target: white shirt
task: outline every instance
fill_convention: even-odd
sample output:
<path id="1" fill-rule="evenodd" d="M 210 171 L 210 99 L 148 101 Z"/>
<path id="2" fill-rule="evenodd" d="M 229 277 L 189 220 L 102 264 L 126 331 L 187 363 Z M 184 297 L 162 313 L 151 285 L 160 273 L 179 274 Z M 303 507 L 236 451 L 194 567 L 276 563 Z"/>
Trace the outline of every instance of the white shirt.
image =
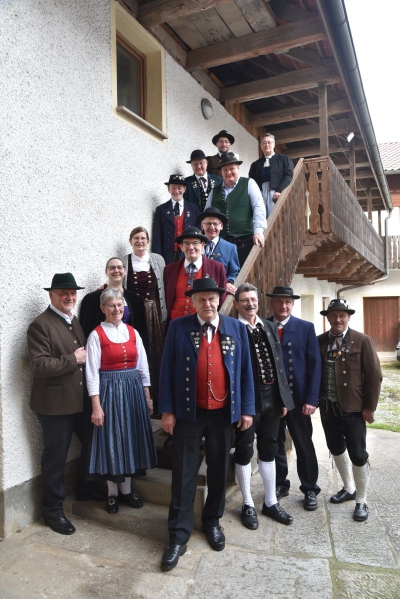
<path id="1" fill-rule="evenodd" d="M 86 365 L 86 379 L 89 396 L 99 395 L 99 386 L 100 377 L 99 372 L 101 364 L 101 349 L 99 336 L 95 330 L 90 333 L 87 341 L 86 350 L 87 354 Z M 140 334 L 135 329 L 136 339 L 136 345 L 138 356 L 136 368 L 142 380 L 143 386 L 150 386 L 150 378 L 147 357 Z M 129 340 L 129 331 L 126 325 L 121 322 L 117 327 L 111 323 L 102 322 L 100 326 L 102 327 L 108 339 L 114 343 L 122 343 Z"/>
<path id="2" fill-rule="evenodd" d="M 201 176 L 201 177 L 195 174 L 195 176 L 197 180 L 199 185 L 200 185 L 206 190 L 208 186 L 208 180 L 207 173 L 204 173 L 206 174 Z M 205 182 L 199 180 L 202 178 L 206 179 L 205 180 Z"/>
<path id="3" fill-rule="evenodd" d="M 73 321 L 74 316 L 72 313 L 68 314 L 66 314 L 57 309 L 54 305 L 50 304 L 50 309 L 51 309 L 60 316 L 64 318 L 68 324 L 72 324 L 72 319 Z"/>
<path id="4" fill-rule="evenodd" d="M 272 154 L 268 156 L 264 156 L 265 158 L 265 162 L 263 166 L 266 167 L 270 166 L 270 160 L 275 154 L 276 153 L 272 153 Z"/>
<path id="5" fill-rule="evenodd" d="M 132 251 L 131 258 L 131 262 L 133 271 L 138 272 L 148 272 L 150 269 L 149 252 L 148 254 L 147 250 L 143 257 L 140 257 L 136 256 Z"/>
<path id="6" fill-rule="evenodd" d="M 183 199 L 179 201 L 176 201 L 171 198 L 171 199 L 173 210 L 175 209 L 175 205 L 178 204 L 179 208 L 179 216 L 181 216 L 183 209 Z"/>
<path id="7" fill-rule="evenodd" d="M 217 314 L 214 320 L 210 321 L 210 324 L 214 325 L 215 329 L 215 333 L 217 332 L 219 324 L 219 315 Z M 211 343 L 213 337 L 212 336 L 212 332 L 211 328 L 207 328 L 207 339 L 208 343 Z M 198 314 L 197 317 L 202 327 L 202 325 L 207 321 L 204 321 Z"/>
<path id="8" fill-rule="evenodd" d="M 335 335 L 332 332 L 332 330 L 330 330 L 329 333 L 330 336 L 334 337 L 334 341 L 331 347 L 332 350 L 335 350 L 340 348 L 341 347 L 341 343 L 338 344 L 337 341 L 336 337 L 340 337 Z M 349 327 L 347 327 L 344 332 L 340 334 L 341 338 L 341 342 L 342 342 L 346 335 L 349 329 Z"/>
<path id="9" fill-rule="evenodd" d="M 261 319 L 258 315 L 256 315 L 255 320 L 255 324 L 253 325 L 248 321 L 240 315 L 238 317 L 239 322 L 242 322 L 244 325 L 249 326 L 254 330 L 255 329 L 257 324 L 260 322 L 264 329 L 264 325 Z"/>
<path id="10" fill-rule="evenodd" d="M 274 323 L 277 325 L 278 329 L 284 327 L 288 322 L 290 318 L 290 316 L 285 319 L 286 320 L 281 321 L 277 321 L 274 317 Z M 279 326 L 280 325 L 282 326 Z"/>
<path id="11" fill-rule="evenodd" d="M 193 272 L 198 272 L 202 266 L 202 256 L 200 256 L 200 258 L 193 263 L 196 267 L 197 269 L 198 270 Z M 184 264 L 184 269 L 185 267 L 185 270 L 190 263 L 185 257 Z"/>

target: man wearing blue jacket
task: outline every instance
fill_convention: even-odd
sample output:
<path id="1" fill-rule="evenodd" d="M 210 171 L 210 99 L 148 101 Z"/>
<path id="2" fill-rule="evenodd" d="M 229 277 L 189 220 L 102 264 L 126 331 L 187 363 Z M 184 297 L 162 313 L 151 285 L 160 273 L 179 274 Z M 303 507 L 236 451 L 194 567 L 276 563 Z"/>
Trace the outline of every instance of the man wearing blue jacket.
<path id="1" fill-rule="evenodd" d="M 225 538 L 219 522 L 224 513 L 226 482 L 233 425 L 245 430 L 251 426 L 255 412 L 254 387 L 247 332 L 244 326 L 235 319 L 218 314 L 219 297 L 226 292 L 211 278 L 194 279 L 192 288 L 185 293 L 191 297 L 197 313 L 171 321 L 165 343 L 159 381 L 160 394 L 159 401 L 163 429 L 172 436 L 172 475 L 171 498 L 168 522 L 170 540 L 164 552 L 161 564 L 163 570 L 170 570 L 176 566 L 180 556 L 186 552 L 187 544 L 193 530 L 194 514 L 193 504 L 196 491 L 201 441 L 204 435 L 207 460 L 207 477 L 208 493 L 203 512 L 203 529 L 212 548 L 217 552 L 225 548 Z"/>
<path id="2" fill-rule="evenodd" d="M 318 404 L 321 375 L 321 357 L 313 323 L 291 316 L 295 300 L 301 297 L 294 294 L 291 287 L 276 286 L 272 294 L 265 294 L 271 298 L 271 304 L 273 315 L 269 320 L 275 322 L 277 326 L 282 348 L 284 368 L 288 380 L 295 406 L 286 416 L 285 420 L 294 444 L 297 456 L 297 470 L 301 482 L 300 489 L 304 494 L 304 510 L 312 511 L 318 508 L 317 498 L 320 488 L 317 484 L 318 476 L 318 462 L 312 438 L 312 427 L 311 416 L 315 411 Z M 284 497 L 289 494 L 290 482 L 287 478 L 288 469 L 285 446 L 285 424 L 281 421 L 278 437 L 279 449 L 275 459 L 276 469 L 277 499 Z"/>

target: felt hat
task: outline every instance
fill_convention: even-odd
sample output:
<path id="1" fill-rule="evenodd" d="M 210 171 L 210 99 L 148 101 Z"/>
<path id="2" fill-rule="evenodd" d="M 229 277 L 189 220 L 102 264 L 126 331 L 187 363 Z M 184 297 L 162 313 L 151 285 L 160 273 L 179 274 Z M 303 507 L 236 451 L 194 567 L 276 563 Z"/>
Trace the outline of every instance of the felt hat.
<path id="1" fill-rule="evenodd" d="M 190 296 L 197 292 L 211 292 L 215 291 L 221 295 L 225 293 L 226 289 L 218 287 L 217 283 L 214 279 L 210 277 L 195 279 L 193 282 L 193 288 L 185 292 L 185 296 Z"/>
<path id="2" fill-rule="evenodd" d="M 333 299 L 329 304 L 327 309 L 320 312 L 321 315 L 326 316 L 329 312 L 336 311 L 345 311 L 349 313 L 349 315 L 351 315 L 355 313 L 355 309 L 350 309 L 346 300 L 342 299 Z"/>
<path id="3" fill-rule="evenodd" d="M 296 295 L 294 295 L 293 290 L 291 287 L 279 286 L 275 286 L 272 294 L 267 293 L 265 294 L 269 297 L 287 297 L 293 299 L 300 299 L 300 296 Z"/>
<path id="4" fill-rule="evenodd" d="M 185 180 L 184 176 L 179 174 L 171 174 L 168 182 L 164 183 L 167 186 L 171 184 L 173 184 L 187 186 L 187 182 Z"/>
<path id="5" fill-rule="evenodd" d="M 201 213 L 197 216 L 197 220 L 196 221 L 198 226 L 200 227 L 201 223 L 205 218 L 209 217 L 213 217 L 218 218 L 225 226 L 228 222 L 228 219 L 226 215 L 221 212 L 218 208 L 214 207 L 208 207 Z"/>
<path id="6" fill-rule="evenodd" d="M 235 141 L 235 138 L 225 130 L 222 130 L 212 138 L 212 142 L 215 146 L 220 137 L 225 137 L 230 141 L 231 145 L 233 145 Z"/>
<path id="7" fill-rule="evenodd" d="M 78 286 L 73 275 L 70 273 L 58 273 L 53 276 L 52 282 L 50 288 L 43 288 L 47 291 L 58 289 L 74 289 L 79 290 L 85 288 Z"/>
<path id="8" fill-rule="evenodd" d="M 218 169 L 222 169 L 222 167 L 232 164 L 236 164 L 240 165 L 244 162 L 236 158 L 236 155 L 232 152 L 222 153 L 220 165 L 216 167 Z"/>
<path id="9" fill-rule="evenodd" d="M 191 152 L 190 160 L 185 162 L 188 164 L 195 160 L 207 159 L 207 158 L 203 151 L 198 149 Z"/>
<path id="10" fill-rule="evenodd" d="M 181 244 L 184 239 L 191 238 L 197 238 L 201 241 L 205 243 L 209 242 L 208 241 L 208 238 L 200 232 L 202 231 L 196 227 L 188 227 L 183 231 L 181 235 L 175 238 L 175 243 L 180 244 Z"/>

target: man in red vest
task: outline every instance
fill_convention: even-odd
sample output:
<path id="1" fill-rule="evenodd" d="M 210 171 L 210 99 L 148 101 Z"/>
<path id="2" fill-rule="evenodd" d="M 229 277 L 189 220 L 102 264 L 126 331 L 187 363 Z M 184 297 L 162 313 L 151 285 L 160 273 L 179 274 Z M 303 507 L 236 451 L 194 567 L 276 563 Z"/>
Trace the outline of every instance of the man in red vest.
<path id="1" fill-rule="evenodd" d="M 255 413 L 253 376 L 246 328 L 235 319 L 217 314 L 220 297 L 226 292 L 211 278 L 201 278 L 194 281 L 192 288 L 184 293 L 192 299 L 196 314 L 171 321 L 166 338 L 160 374 L 160 390 L 159 403 L 163 429 L 172 436 L 172 475 L 171 498 L 168 523 L 170 539 L 162 558 L 162 570 L 170 570 L 176 566 L 180 556 L 184 554 L 193 529 L 194 519 L 193 507 L 199 466 L 201 439 L 205 436 L 208 493 L 203 512 L 203 529 L 212 548 L 217 552 L 225 548 L 225 537 L 219 522 L 224 513 L 226 482 L 233 424 L 243 430 L 250 427 Z"/>

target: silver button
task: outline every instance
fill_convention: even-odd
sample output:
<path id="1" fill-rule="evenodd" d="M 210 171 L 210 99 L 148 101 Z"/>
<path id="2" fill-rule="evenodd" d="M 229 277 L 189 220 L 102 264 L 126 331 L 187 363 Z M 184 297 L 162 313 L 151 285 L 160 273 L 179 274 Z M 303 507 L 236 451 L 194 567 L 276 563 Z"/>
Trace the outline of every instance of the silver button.
<path id="1" fill-rule="evenodd" d="M 347 386 L 347 383 L 344 383 L 344 386 Z"/>
<path id="2" fill-rule="evenodd" d="M 343 374 L 346 374 L 346 371 L 343 371 Z"/>

